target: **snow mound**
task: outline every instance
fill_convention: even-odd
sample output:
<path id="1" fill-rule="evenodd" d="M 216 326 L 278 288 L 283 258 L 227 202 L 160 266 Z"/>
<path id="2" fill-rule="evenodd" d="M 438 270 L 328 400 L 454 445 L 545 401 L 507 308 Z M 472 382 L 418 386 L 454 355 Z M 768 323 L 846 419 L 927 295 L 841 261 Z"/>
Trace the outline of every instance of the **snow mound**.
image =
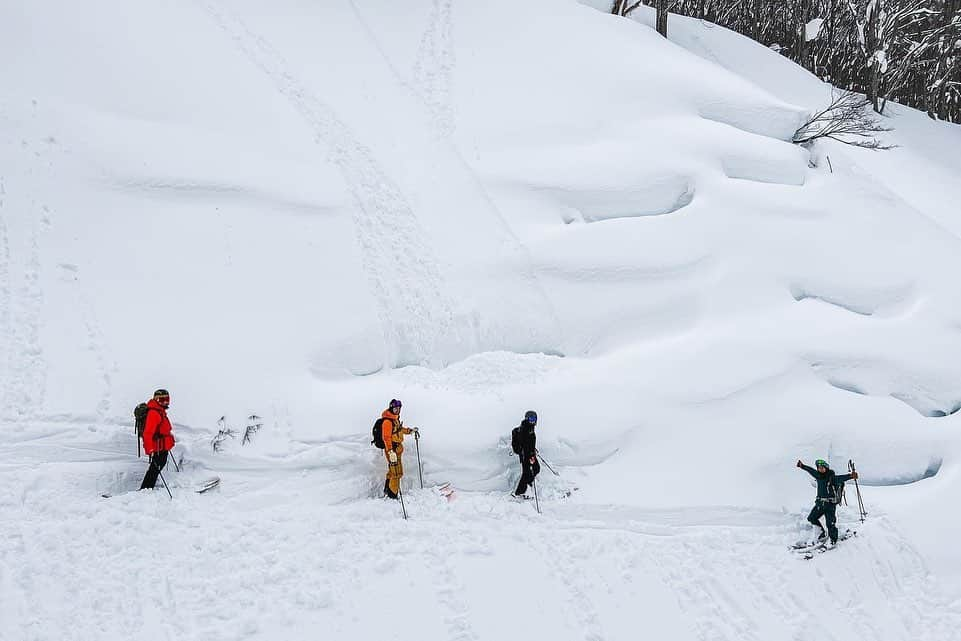
<path id="1" fill-rule="evenodd" d="M 168 5 L 40 0 L 0 8 L 0 76 L 0 507 L 0 638 L 312 639 L 319 627 L 340 638 L 486 639 L 537 636 L 635 639 L 641 602 L 645 629 L 669 639 L 792 639 L 815 618 L 840 639 L 951 639 L 960 623 L 961 565 L 951 546 L 961 522 L 942 506 L 958 502 L 961 382 L 961 228 L 957 216 L 960 131 L 892 105 L 894 151 L 883 156 L 823 143 L 806 150 L 789 143 L 796 128 L 831 92 L 823 83 L 757 43 L 699 21 L 671 17 L 669 41 L 653 32 L 648 7 L 626 21 L 571 0 L 273 3 L 213 1 Z M 851 508 L 841 508 L 841 523 L 860 532 L 829 555 L 801 562 L 786 547 L 809 534 L 810 480 L 793 465 L 825 457 L 840 471 L 853 458 L 863 472 L 870 520 L 862 526 Z M 158 386 L 169 388 L 183 471 L 166 468 L 172 492 L 133 493 L 146 464 L 136 457 L 131 408 Z M 369 444 L 371 425 L 391 397 L 404 399 L 404 420 L 422 435 L 405 443 L 407 522 L 394 503 L 381 501 L 384 455 Z M 506 439 L 528 408 L 540 415 L 538 448 L 557 471 L 538 478 L 542 512 L 505 498 L 519 471 Z M 519 597 L 541 604 L 529 617 L 514 617 Z M 222 486 L 201 496 L 191 490 L 214 475 Z M 452 502 L 431 487 L 448 481 L 458 490 Z M 384 604 L 375 617 L 359 612 L 366 603 Z"/>

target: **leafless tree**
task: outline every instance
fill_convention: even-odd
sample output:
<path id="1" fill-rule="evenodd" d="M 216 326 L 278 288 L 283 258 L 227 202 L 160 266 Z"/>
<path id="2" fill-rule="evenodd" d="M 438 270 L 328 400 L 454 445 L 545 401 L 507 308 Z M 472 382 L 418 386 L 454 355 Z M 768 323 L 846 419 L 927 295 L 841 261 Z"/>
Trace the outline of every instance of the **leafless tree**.
<path id="1" fill-rule="evenodd" d="M 884 145 L 876 135 L 891 130 L 882 124 L 879 119 L 867 110 L 871 102 L 862 95 L 850 92 L 840 92 L 835 94 L 830 104 L 814 114 L 794 133 L 793 142 L 802 145 L 807 145 L 821 138 L 831 139 L 850 145 L 875 150 L 891 149 L 893 145 Z"/>
<path id="2" fill-rule="evenodd" d="M 696 17 L 728 28 L 747 36 L 793 60 L 840 89 L 867 94 L 876 112 L 882 113 L 889 100 L 926 110 L 931 117 L 961 123 L 961 0 L 612 0 L 611 13 L 628 17 L 644 3 L 657 9 L 656 27 L 661 34 L 667 35 L 667 12 Z M 820 29 L 809 34 L 808 27 L 812 20 L 820 20 Z"/>

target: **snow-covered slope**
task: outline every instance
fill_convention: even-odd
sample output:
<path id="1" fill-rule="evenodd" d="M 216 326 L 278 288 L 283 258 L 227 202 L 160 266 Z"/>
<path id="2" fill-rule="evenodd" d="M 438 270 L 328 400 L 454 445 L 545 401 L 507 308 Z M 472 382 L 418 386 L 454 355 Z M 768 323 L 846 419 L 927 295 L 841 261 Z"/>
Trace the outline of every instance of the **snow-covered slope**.
<path id="1" fill-rule="evenodd" d="M 638 628 L 676 639 L 795 639 L 815 620 L 828 638 L 948 639 L 961 621 L 961 566 L 947 542 L 961 533 L 961 520 L 942 509 L 958 499 L 961 318 L 961 228 L 956 211 L 959 130 L 894 106 L 892 139 L 902 147 L 883 156 L 826 145 L 807 152 L 787 142 L 807 111 L 822 104 L 828 88 L 775 54 L 723 29 L 672 17 L 670 42 L 644 26 L 569 0 L 274 3 L 203 1 L 155 5 L 38 1 L 0 6 L 0 85 L 0 537 L 0 638 L 313 638 L 326 632 L 347 638 L 487 639 L 548 634 L 561 639 L 635 639 Z M 806 564 L 785 553 L 800 535 L 813 490 L 793 464 L 798 457 L 859 461 L 871 518 L 853 542 Z M 421 426 L 425 482 L 453 481 L 460 491 L 451 504 L 419 485 L 408 448 L 409 521 L 378 500 L 383 460 L 368 444 L 370 424 L 391 396 L 404 399 L 407 422 Z M 185 472 L 167 471 L 177 499 L 161 493 L 98 497 L 135 487 L 145 464 L 136 459 L 128 412 L 158 385 L 170 388 Z M 502 440 L 529 407 L 541 414 L 539 446 L 562 476 L 541 475 L 544 517 L 502 498 L 517 474 Z M 251 413 L 264 418 L 252 443 L 210 451 L 219 416 L 241 433 Z M 190 484 L 214 473 L 224 478 L 218 493 L 193 496 Z"/>
<path id="2" fill-rule="evenodd" d="M 889 102 L 883 121 L 891 129 L 885 141 L 898 146 L 881 154 L 830 143 L 819 147 L 816 153 L 835 170 L 863 185 L 873 197 L 937 229 L 937 235 L 961 237 L 961 217 L 957 204 L 961 194 L 961 127 L 932 121 L 923 113 Z M 784 100 L 813 109 L 826 105 L 833 89 L 779 55 L 751 41 L 710 24 L 673 15 L 670 27 L 671 41 L 747 79 Z M 940 473 L 917 488 L 906 485 L 886 489 L 881 498 L 896 520 L 933 565 L 961 587 L 961 565 L 954 551 L 944 545 L 944 539 L 961 535 L 961 522 L 941 509 L 961 499 L 953 447 L 948 446 L 946 456 L 937 456 L 924 476 Z M 882 372 L 851 386 L 852 390 L 903 398 L 895 382 L 911 366 L 906 364 L 899 369 Z M 925 363 L 953 361 L 956 350 L 946 347 L 920 357 Z M 945 411 L 930 407 L 926 413 L 937 419 L 939 430 L 950 434 L 957 424 L 937 418 Z M 653 29 L 653 12 L 643 8 L 633 16 Z M 954 373 L 941 379 L 957 391 L 959 377 Z M 933 266 L 951 277 L 955 270 L 946 262 Z M 947 319 L 957 318 L 957 307 L 945 306 Z M 948 319 L 948 325 L 955 335 L 961 324 Z M 888 353 L 893 347 L 885 344 L 877 352 Z M 957 402 L 950 404 L 948 412 L 959 410 Z M 905 456 L 904 448 L 898 448 L 897 456 Z M 888 483 L 898 483 L 898 478 L 889 478 Z"/>

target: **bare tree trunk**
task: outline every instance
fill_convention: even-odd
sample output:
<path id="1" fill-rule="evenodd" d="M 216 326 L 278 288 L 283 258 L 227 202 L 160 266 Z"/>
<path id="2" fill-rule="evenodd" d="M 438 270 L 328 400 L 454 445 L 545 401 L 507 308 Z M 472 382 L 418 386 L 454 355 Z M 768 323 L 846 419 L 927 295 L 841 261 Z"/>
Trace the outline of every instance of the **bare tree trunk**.
<path id="1" fill-rule="evenodd" d="M 879 98 L 880 86 L 880 71 L 881 65 L 879 61 L 875 60 L 871 66 L 871 73 L 869 89 L 869 95 L 874 111 L 878 113 L 881 113 Z"/>
<path id="2" fill-rule="evenodd" d="M 876 0 L 873 7 L 869 4 L 867 20 L 864 30 L 865 36 L 866 51 L 871 55 L 870 74 L 867 94 L 875 112 L 881 113 L 879 98 L 881 79 L 881 61 L 876 57 L 882 46 L 880 39 L 880 15 L 881 11 L 880 0 Z"/>
<path id="3" fill-rule="evenodd" d="M 668 15 L 668 0 L 657 0 L 656 5 L 656 31 L 666 38 L 667 37 Z"/>
<path id="4" fill-rule="evenodd" d="M 807 37 L 807 21 L 809 0 L 798 0 L 795 5 L 795 13 L 794 18 L 796 26 L 795 60 L 801 67 L 806 67 L 805 60 Z"/>
<path id="5" fill-rule="evenodd" d="M 829 78 L 832 83 L 835 81 L 835 56 L 833 55 L 835 44 L 835 28 L 836 18 L 835 14 L 836 0 L 830 0 L 828 19 L 827 45 L 825 50 L 828 52 L 827 61 L 827 69 Z"/>
<path id="6" fill-rule="evenodd" d="M 643 0 L 614 0 L 610 14 L 627 17 L 642 4 Z"/>
<path id="7" fill-rule="evenodd" d="M 750 8 L 751 30 L 751 37 L 756 41 L 761 42 L 761 29 L 760 0 L 748 0 Z"/>
<path id="8" fill-rule="evenodd" d="M 947 67 L 952 64 L 961 67 L 961 63 L 951 59 L 954 57 L 940 48 L 936 53 L 937 61 L 930 76 L 935 80 L 932 82 L 928 81 L 924 93 L 925 109 L 931 119 L 946 118 L 948 110 L 944 95 L 944 83 L 950 78 L 951 70 Z M 961 0 L 945 0 L 942 10 L 941 26 L 946 27 L 951 24 L 955 17 L 961 15 Z M 961 37 L 961 27 L 959 27 L 956 34 L 949 31 L 943 36 L 948 42 L 947 48 L 950 52 L 953 48 L 952 41 L 957 37 Z"/>

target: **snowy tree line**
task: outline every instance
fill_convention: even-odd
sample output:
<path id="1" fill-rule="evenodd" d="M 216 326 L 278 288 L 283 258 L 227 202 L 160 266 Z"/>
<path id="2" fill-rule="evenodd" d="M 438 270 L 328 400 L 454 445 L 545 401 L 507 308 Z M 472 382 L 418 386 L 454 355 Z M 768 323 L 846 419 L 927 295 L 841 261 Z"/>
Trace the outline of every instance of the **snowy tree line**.
<path id="1" fill-rule="evenodd" d="M 690 16 L 716 23 L 745 35 L 783 54 L 835 86 L 865 94 L 876 112 L 883 113 L 888 99 L 926 111 L 933 118 L 961 123 L 961 0 L 614 0 L 611 12 L 618 15 L 628 15 L 642 4 L 654 6 L 657 11 L 657 31 L 667 36 L 667 12 Z"/>

